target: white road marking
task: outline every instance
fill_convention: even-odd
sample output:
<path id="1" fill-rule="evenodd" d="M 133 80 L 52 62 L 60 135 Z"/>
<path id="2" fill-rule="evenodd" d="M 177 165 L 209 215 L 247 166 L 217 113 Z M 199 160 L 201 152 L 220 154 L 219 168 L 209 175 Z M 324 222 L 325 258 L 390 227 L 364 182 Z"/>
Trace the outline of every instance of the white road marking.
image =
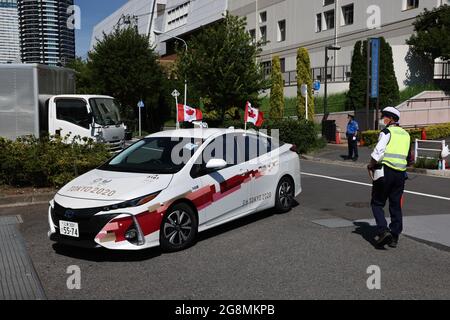
<path id="1" fill-rule="evenodd" d="M 372 187 L 372 184 L 365 183 L 354 181 L 343 179 L 327 176 L 309 173 L 302 172 L 302 175 L 320 178 L 331 180 L 348 183 L 365 186 L 370 187 Z M 410 191 L 405 190 L 405 194 L 410 194 L 420 196 L 437 199 L 442 200 L 450 201 L 450 198 L 446 197 L 428 194 Z"/>

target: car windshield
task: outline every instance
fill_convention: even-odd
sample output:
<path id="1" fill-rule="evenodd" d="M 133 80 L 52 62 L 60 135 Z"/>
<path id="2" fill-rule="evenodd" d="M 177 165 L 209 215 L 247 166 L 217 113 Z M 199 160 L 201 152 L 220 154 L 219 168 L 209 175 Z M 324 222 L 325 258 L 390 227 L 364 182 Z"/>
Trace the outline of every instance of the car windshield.
<path id="1" fill-rule="evenodd" d="M 156 174 L 174 174 L 180 171 L 203 143 L 203 141 L 190 138 L 154 137 L 147 138 L 136 143 L 121 153 L 99 168 L 100 170 L 126 172 L 130 172 Z"/>
<path id="2" fill-rule="evenodd" d="M 89 100 L 92 110 L 96 124 L 104 126 L 119 125 L 122 123 L 120 115 L 120 107 L 119 103 L 115 100 L 110 98 L 93 98 Z"/>

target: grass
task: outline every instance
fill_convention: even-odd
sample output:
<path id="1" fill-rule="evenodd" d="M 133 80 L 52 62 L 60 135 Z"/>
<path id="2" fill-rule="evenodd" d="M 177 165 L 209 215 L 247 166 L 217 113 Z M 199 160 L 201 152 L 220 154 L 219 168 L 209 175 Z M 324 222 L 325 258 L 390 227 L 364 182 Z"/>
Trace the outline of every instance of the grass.
<path id="1" fill-rule="evenodd" d="M 410 99 L 415 96 L 424 91 L 431 91 L 442 90 L 436 84 L 425 84 L 423 85 L 416 85 L 408 87 L 400 91 L 400 100 L 398 104 Z M 346 92 L 328 95 L 328 112 L 332 113 L 335 112 L 342 112 L 349 111 L 345 109 Z M 285 116 L 290 117 L 297 116 L 297 97 L 291 97 L 289 98 L 285 98 Z M 261 109 L 265 114 L 267 119 L 269 118 L 270 108 L 270 97 L 264 97 L 261 101 Z M 324 97 L 315 97 L 315 113 L 319 114 L 323 113 Z M 175 126 L 173 119 L 166 124 L 166 126 Z"/>

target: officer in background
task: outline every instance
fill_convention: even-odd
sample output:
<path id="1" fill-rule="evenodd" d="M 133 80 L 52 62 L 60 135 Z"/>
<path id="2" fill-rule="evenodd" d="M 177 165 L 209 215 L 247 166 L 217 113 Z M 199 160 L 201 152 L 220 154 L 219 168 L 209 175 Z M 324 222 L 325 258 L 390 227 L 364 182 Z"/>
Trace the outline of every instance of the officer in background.
<path id="1" fill-rule="evenodd" d="M 396 108 L 388 107 L 382 111 L 383 120 L 386 127 L 381 133 L 379 137 L 379 141 L 374 151 L 371 156 L 372 158 L 368 168 L 372 177 L 375 177 L 373 184 L 371 207 L 377 224 L 377 234 L 376 242 L 377 246 L 382 247 L 388 245 L 393 248 L 397 248 L 399 237 L 403 230 L 402 199 L 407 175 L 406 171 L 410 154 L 411 140 L 409 133 L 399 126 L 400 117 L 400 113 Z M 389 228 L 385 216 L 384 208 L 389 198 L 389 208 L 391 219 L 391 223 Z"/>
<path id="2" fill-rule="evenodd" d="M 355 120 L 353 115 L 349 114 L 348 117 L 349 122 L 348 122 L 346 134 L 348 142 L 348 155 L 347 160 L 350 160 L 357 161 L 359 156 L 358 151 L 358 141 L 357 137 L 359 129 L 359 125 L 358 124 Z"/>

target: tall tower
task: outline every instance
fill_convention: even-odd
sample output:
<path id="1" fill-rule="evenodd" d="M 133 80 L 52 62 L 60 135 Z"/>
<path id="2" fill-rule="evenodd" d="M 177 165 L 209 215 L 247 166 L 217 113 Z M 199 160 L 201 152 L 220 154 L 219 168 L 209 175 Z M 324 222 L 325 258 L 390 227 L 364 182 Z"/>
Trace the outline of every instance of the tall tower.
<path id="1" fill-rule="evenodd" d="M 68 28 L 68 21 L 70 14 L 68 11 L 68 7 L 73 5 L 73 0 L 17 0 L 19 17 L 20 37 L 20 50 L 23 63 L 38 63 L 50 65 L 64 65 L 69 61 L 75 59 L 75 30 Z"/>
<path id="2" fill-rule="evenodd" d="M 17 5 L 17 0 L 0 0 L 0 63 L 15 63 L 20 62 L 19 30 L 18 20 Z"/>

